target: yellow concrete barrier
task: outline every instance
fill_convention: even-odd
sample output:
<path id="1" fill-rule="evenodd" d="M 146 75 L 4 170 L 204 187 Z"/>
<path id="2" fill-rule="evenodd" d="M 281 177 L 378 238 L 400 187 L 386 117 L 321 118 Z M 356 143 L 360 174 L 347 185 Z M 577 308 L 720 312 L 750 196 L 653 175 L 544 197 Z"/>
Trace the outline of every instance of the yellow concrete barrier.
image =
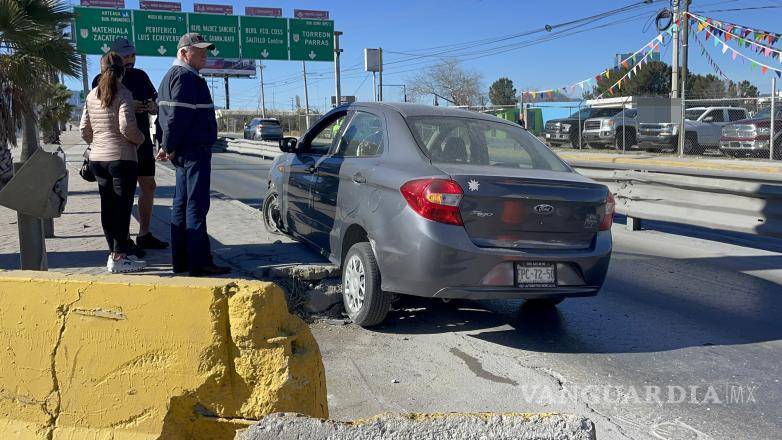
<path id="1" fill-rule="evenodd" d="M 289 314 L 283 292 L 271 283 L 206 279 L 123 276 L 90 277 L 34 272 L 0 272 L 0 438 L 69 440 L 84 439 L 140 440 L 145 439 L 233 439 L 235 431 L 272 412 L 296 412 L 320 418 L 327 417 L 325 376 L 319 349 L 305 322 Z"/>

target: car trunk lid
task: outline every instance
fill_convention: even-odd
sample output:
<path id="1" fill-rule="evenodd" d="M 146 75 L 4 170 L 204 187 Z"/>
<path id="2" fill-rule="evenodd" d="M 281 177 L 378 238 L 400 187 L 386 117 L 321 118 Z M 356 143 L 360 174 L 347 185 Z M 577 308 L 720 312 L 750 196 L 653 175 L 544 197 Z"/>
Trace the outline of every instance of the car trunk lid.
<path id="1" fill-rule="evenodd" d="M 526 170 L 475 165 L 449 164 L 435 164 L 462 187 L 464 195 L 460 205 L 460 213 L 469 237 L 477 246 L 522 249 L 585 249 L 591 246 L 604 214 L 607 188 L 573 172 Z"/>

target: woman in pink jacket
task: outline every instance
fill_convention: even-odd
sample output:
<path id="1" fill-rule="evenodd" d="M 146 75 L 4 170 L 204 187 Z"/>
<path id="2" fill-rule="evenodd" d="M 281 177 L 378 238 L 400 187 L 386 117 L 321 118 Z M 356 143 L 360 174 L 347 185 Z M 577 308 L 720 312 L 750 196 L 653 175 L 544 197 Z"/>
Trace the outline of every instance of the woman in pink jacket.
<path id="1" fill-rule="evenodd" d="M 135 119 L 132 95 L 121 83 L 124 72 L 123 58 L 115 52 L 109 52 L 101 58 L 101 78 L 99 84 L 87 96 L 80 126 L 82 137 L 91 147 L 89 155 L 90 167 L 98 182 L 101 201 L 101 222 L 110 252 L 107 264 L 107 270 L 112 273 L 121 273 L 141 271 L 146 267 L 146 262 L 128 254 L 128 241 L 130 221 L 137 179 L 137 148 L 145 139 L 138 127 Z"/>

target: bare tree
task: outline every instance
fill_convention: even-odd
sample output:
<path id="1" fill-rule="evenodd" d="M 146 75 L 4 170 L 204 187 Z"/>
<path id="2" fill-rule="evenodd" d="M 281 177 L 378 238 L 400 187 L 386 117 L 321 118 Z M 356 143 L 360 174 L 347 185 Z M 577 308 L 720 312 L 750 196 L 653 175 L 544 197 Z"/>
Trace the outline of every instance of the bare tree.
<path id="1" fill-rule="evenodd" d="M 450 101 L 455 105 L 463 106 L 478 105 L 481 99 L 481 85 L 482 77 L 478 72 L 465 69 L 459 60 L 453 59 L 445 59 L 408 79 L 408 89 L 416 100 L 426 96 L 438 95 Z"/>

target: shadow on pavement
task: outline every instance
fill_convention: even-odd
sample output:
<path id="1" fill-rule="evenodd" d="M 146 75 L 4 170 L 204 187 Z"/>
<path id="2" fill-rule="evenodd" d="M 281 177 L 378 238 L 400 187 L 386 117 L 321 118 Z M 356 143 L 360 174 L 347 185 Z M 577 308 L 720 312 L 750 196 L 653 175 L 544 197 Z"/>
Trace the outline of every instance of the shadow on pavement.
<path id="1" fill-rule="evenodd" d="M 782 313 L 782 290 L 778 284 L 750 274 L 736 273 L 725 280 L 715 276 L 714 265 L 724 266 L 732 271 L 774 269 L 782 268 L 782 256 L 732 256 L 675 260 L 676 270 L 661 270 L 660 258 L 617 252 L 603 290 L 595 297 L 568 299 L 555 308 L 536 307 L 521 300 L 464 301 L 445 304 L 440 300 L 404 297 L 400 299 L 384 324 L 371 330 L 382 333 L 399 334 L 433 334 L 451 332 L 468 332 L 470 337 L 511 348 L 550 353 L 636 353 L 659 352 L 699 346 L 751 344 L 782 339 L 782 323 L 778 318 Z"/>

